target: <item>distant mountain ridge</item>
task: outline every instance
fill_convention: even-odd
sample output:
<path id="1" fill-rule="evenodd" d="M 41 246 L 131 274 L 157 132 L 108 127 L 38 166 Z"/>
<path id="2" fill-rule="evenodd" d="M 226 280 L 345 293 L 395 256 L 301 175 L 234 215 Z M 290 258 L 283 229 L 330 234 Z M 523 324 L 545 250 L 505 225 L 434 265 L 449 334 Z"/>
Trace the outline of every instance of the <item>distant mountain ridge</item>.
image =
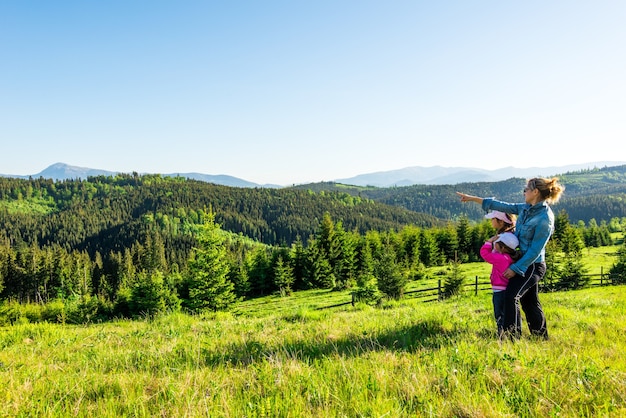
<path id="1" fill-rule="evenodd" d="M 75 179 L 87 179 L 88 177 L 105 176 L 114 176 L 121 173 L 112 171 L 73 166 L 63 163 L 55 163 L 40 172 L 36 174 L 23 176 L 17 175 L 9 175 L 1 174 L 0 176 L 27 179 L 30 177 L 52 179 L 56 181 Z M 171 173 L 162 175 L 170 177 L 183 177 L 205 182 L 234 187 L 280 187 L 273 185 L 262 185 L 247 181 L 236 177 L 225 175 L 211 175 L 199 173 Z"/>
<path id="2" fill-rule="evenodd" d="M 435 166 L 431 167 L 411 167 L 395 170 L 358 175 L 354 177 L 336 180 L 336 182 L 358 186 L 393 187 L 407 186 L 419 184 L 430 185 L 451 185 L 470 182 L 495 182 L 509 179 L 514 177 L 527 178 L 537 176 L 551 176 L 568 172 L 589 169 L 624 165 L 626 162 L 620 161 L 604 161 L 560 166 L 523 168 L 509 167 L 493 170 L 488 170 L 476 168 Z"/>
<path id="3" fill-rule="evenodd" d="M 450 185 L 469 182 L 497 182 L 515 177 L 526 178 L 537 176 L 548 176 L 587 169 L 625 165 L 625 161 L 602 161 L 561 166 L 523 168 L 509 167 L 493 170 L 463 167 L 445 167 L 441 166 L 423 167 L 416 166 L 395 170 L 363 174 L 348 178 L 334 180 L 334 182 L 356 186 L 395 187 L 415 185 L 419 184 L 428 185 Z M 0 174 L 0 176 L 19 178 L 44 178 L 56 180 L 83 179 L 94 176 L 115 176 L 118 172 L 74 166 L 63 163 L 55 163 L 38 173 L 24 176 L 20 175 Z M 252 187 L 280 188 L 284 186 L 272 184 L 259 184 L 239 178 L 227 175 L 214 175 L 191 172 L 193 173 L 170 173 L 161 175 L 171 177 L 182 177 L 226 186 L 247 188 Z"/>

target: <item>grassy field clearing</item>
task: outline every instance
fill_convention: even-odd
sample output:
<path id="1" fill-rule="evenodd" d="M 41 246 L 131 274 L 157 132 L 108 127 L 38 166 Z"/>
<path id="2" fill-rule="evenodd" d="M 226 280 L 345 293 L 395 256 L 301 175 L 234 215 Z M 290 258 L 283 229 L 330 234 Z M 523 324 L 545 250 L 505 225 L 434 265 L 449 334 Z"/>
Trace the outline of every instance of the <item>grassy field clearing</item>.
<path id="1" fill-rule="evenodd" d="M 303 310 L 313 310 L 351 301 L 351 291 L 311 290 L 313 291 L 297 292 L 287 298 L 276 295 L 250 300 L 239 303 L 234 311 L 235 315 L 242 315 L 254 317 L 280 313 L 296 315 Z M 597 276 L 601 274 L 607 274 L 616 259 L 618 246 L 607 246 L 609 247 L 590 248 L 583 250 L 583 257 L 588 274 Z M 462 274 L 466 279 L 466 284 L 472 285 L 478 277 L 479 283 L 488 283 L 491 266 L 487 262 L 463 263 L 460 268 Z M 439 280 L 445 280 L 449 266 L 428 268 L 430 279 L 409 282 L 406 288 L 407 291 L 436 287 Z M 465 287 L 465 294 L 473 294 L 473 286 Z M 489 285 L 480 285 L 479 289 L 488 289 Z"/>
<path id="2" fill-rule="evenodd" d="M 258 318 L 228 314 L 199 317 L 176 314 L 149 321 L 125 321 L 85 326 L 45 324 L 22 324 L 0 329 L 0 416 L 15 416 L 252 417 L 374 417 L 435 416 L 439 417 L 526 416 L 624 416 L 626 412 L 626 362 L 623 353 L 626 348 L 626 287 L 616 286 L 542 295 L 552 339 L 539 342 L 527 336 L 515 343 L 496 340 L 489 293 L 426 304 L 411 299 L 380 309 L 362 306 L 319 311 L 305 310 L 280 314 L 271 308 Z"/>
<path id="3" fill-rule="evenodd" d="M 148 321 L 119 321 L 84 326 L 22 323 L 0 329 L 0 417 L 154 417 L 398 417 L 421 416 L 446 417 L 565 417 L 626 416 L 626 286 L 614 286 L 541 294 L 551 335 L 550 341 L 537 341 L 526 335 L 517 343 L 497 341 L 489 292 L 471 292 L 442 302 L 424 303 L 417 298 L 387 303 L 378 308 L 358 304 L 320 310 L 316 308 L 350 301 L 350 292 L 307 291 L 285 298 L 273 296 L 241 303 L 230 313 L 196 316 L 173 314 Z M 590 274 L 606 272 L 615 258 L 616 247 L 585 250 L 584 256 Z M 461 266 L 468 280 L 487 280 L 489 267 L 485 262 Z M 410 289 L 434 284 L 439 276 L 434 270 L 429 283 L 411 283 Z"/>

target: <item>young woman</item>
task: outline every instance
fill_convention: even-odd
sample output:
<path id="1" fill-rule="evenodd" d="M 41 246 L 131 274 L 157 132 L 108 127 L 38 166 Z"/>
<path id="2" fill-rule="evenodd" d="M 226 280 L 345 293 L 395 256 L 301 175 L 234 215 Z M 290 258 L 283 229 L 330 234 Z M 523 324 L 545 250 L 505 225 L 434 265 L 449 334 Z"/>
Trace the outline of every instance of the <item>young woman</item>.
<path id="1" fill-rule="evenodd" d="M 550 205 L 557 202 L 564 191 L 564 186 L 560 185 L 557 178 L 533 178 L 528 181 L 524 190 L 525 203 L 508 203 L 489 198 L 482 198 L 457 192 L 463 202 L 474 202 L 480 204 L 484 210 L 495 210 L 511 214 L 517 215 L 516 228 L 515 233 L 519 240 L 522 256 L 503 273 L 509 280 L 505 294 L 504 330 L 513 338 L 520 338 L 521 332 L 520 303 L 525 315 L 531 334 L 547 339 L 548 335 L 546 320 L 538 295 L 538 282 L 543 278 L 546 269 L 545 258 L 545 248 L 554 230 L 554 215 Z"/>

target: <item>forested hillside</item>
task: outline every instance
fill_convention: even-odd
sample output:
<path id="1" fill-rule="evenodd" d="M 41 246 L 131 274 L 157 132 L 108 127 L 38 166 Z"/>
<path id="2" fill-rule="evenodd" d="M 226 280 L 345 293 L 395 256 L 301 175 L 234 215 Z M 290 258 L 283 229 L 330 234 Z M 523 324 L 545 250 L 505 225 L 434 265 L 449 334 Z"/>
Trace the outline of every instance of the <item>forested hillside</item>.
<path id="1" fill-rule="evenodd" d="M 313 193 L 309 191 L 290 189 L 236 188 L 181 178 L 162 177 L 158 175 L 135 176 L 120 175 L 115 177 L 91 177 L 87 181 L 69 180 L 58 182 L 43 179 L 31 180 L 0 178 L 0 227 L 6 236 L 30 244 L 34 242 L 44 245 L 55 243 L 72 249 L 87 250 L 90 254 L 128 247 L 152 225 L 172 236 L 182 236 L 186 225 L 201 223 L 201 213 L 211 211 L 223 229 L 266 244 L 291 244 L 299 237 L 305 242 L 316 230 L 324 214 L 328 213 L 348 230 L 365 231 L 398 229 L 410 224 L 426 227 L 442 224 L 434 217 L 341 192 Z"/>
<path id="2" fill-rule="evenodd" d="M 71 320 L 77 322 L 111 318 L 150 315 L 167 310 L 203 311 L 225 309 L 238 298 L 249 298 L 276 292 L 285 295 L 304 288 L 355 289 L 355 295 L 371 301 L 381 297 L 401 298 L 407 281 L 427 278 L 426 268 L 479 260 L 478 249 L 495 231 L 476 205 L 460 205 L 455 190 L 513 200 L 522 188 L 523 179 L 512 179 L 505 182 L 387 189 L 355 188 L 327 183 L 306 188 L 270 189 L 233 188 L 193 180 L 152 175 L 118 175 L 114 177 L 94 177 L 87 180 L 0 179 L 0 322 L 22 318 L 12 304 L 35 303 L 47 312 L 28 320 Z M 605 223 L 607 204 L 623 197 L 623 172 L 594 172 L 562 176 L 572 201 L 581 203 L 600 222 L 572 223 L 566 211 L 558 211 L 552 254 L 565 253 L 563 257 L 554 258 L 549 281 L 555 288 L 585 285 L 579 259 L 583 247 L 614 244 L 610 234 L 626 230 L 626 217 L 613 217 Z M 415 205 L 429 214 L 406 209 Z M 622 213 L 625 205 L 617 203 L 615 211 Z M 463 212 L 471 212 L 475 222 Z"/>
<path id="3" fill-rule="evenodd" d="M 0 299 L 47 302 L 56 299 L 95 297 L 100 301 L 116 304 L 115 313 L 125 315 L 142 311 L 140 303 L 133 308 L 127 301 L 143 297 L 147 289 L 161 288 L 173 300 L 183 299 L 190 310 L 201 297 L 193 296 L 200 286 L 191 259 L 201 253 L 204 234 L 213 237 L 225 264 L 226 281 L 238 297 L 266 294 L 281 288 L 273 268 L 284 261 L 289 269 L 300 269 L 297 277 L 291 272 L 287 289 L 335 286 L 337 280 L 329 272 L 330 264 L 325 254 L 317 252 L 315 258 L 326 265 L 316 266 L 304 251 L 300 253 L 300 266 L 292 266 L 289 252 L 294 243 L 298 249 L 320 249 L 313 244 L 324 221 L 334 229 L 359 236 L 376 231 L 397 231 L 407 226 L 429 228 L 444 224 L 434 217 L 339 192 L 314 192 L 293 189 L 235 188 L 180 178 L 163 177 L 159 175 L 119 175 L 57 182 L 44 179 L 22 179 L 0 178 Z M 305 264 L 315 272 L 302 273 Z"/>
<path id="4" fill-rule="evenodd" d="M 427 214 L 443 219 L 456 219 L 463 214 L 473 221 L 479 221 L 484 213 L 477 205 L 462 205 L 454 191 L 460 191 L 484 197 L 495 197 L 502 200 L 514 202 L 523 201 L 522 192 L 526 179 L 513 178 L 498 182 L 466 183 L 451 185 L 417 185 L 402 187 L 383 188 L 351 186 L 334 183 L 321 183 L 297 186 L 299 188 L 317 191 L 338 191 Z M 566 189 L 564 196 L 558 204 L 554 207 L 555 211 L 566 211 L 572 223 L 580 221 L 587 223 L 592 219 L 609 222 L 612 218 L 621 218 L 626 216 L 626 166 L 616 166 L 571 172 L 557 175 Z"/>

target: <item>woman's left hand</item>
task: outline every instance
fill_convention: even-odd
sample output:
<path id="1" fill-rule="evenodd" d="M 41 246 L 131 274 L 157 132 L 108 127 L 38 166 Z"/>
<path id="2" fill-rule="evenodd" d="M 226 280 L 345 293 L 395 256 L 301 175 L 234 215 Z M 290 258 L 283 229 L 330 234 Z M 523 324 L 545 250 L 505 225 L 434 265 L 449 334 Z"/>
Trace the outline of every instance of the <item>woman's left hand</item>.
<path id="1" fill-rule="evenodd" d="M 516 274 L 512 269 L 508 268 L 507 269 L 503 274 L 507 279 L 512 279 Z"/>

